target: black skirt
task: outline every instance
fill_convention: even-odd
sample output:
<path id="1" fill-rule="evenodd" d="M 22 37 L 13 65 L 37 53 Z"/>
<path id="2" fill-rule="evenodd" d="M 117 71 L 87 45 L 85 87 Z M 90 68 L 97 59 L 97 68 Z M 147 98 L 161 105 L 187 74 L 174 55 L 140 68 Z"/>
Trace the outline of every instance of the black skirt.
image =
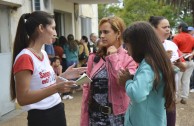
<path id="1" fill-rule="evenodd" d="M 36 109 L 30 110 L 28 112 L 28 116 L 27 118 L 28 122 L 28 126 L 66 126 L 66 119 L 64 109 L 64 103 L 59 103 L 59 104 L 49 109 L 44 110 L 40 110 Z"/>

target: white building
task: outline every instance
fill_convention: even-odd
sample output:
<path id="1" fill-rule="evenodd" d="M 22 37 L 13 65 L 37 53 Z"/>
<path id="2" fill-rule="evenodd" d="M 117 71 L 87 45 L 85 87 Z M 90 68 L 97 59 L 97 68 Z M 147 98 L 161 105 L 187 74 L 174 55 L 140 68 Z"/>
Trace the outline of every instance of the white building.
<path id="1" fill-rule="evenodd" d="M 74 34 L 76 39 L 80 40 L 81 36 L 84 35 L 89 36 L 91 32 L 98 33 L 98 10 L 97 3 L 108 3 L 119 2 L 119 0 L 0 0 L 0 55 L 0 59 L 1 63 L 0 68 L 0 94 L 1 92 L 0 99 L 0 117 L 5 114 L 15 109 L 15 103 L 10 101 L 9 81 L 11 68 L 11 53 L 14 39 L 17 27 L 18 20 L 23 13 L 29 13 L 35 10 L 42 10 L 47 11 L 54 14 L 57 26 L 56 29 L 59 37 L 61 35 L 67 36 L 69 34 Z"/>

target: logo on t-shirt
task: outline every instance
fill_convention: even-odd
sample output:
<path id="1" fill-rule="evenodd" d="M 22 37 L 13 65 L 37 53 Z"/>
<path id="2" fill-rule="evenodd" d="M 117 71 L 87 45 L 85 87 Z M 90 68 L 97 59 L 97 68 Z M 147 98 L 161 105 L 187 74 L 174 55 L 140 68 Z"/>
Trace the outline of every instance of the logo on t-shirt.
<path id="1" fill-rule="evenodd" d="M 42 69 L 40 73 L 39 71 L 39 75 L 42 82 L 42 84 L 51 84 L 55 83 L 55 77 L 52 77 L 56 75 L 50 73 L 52 72 L 44 70 L 43 71 Z"/>

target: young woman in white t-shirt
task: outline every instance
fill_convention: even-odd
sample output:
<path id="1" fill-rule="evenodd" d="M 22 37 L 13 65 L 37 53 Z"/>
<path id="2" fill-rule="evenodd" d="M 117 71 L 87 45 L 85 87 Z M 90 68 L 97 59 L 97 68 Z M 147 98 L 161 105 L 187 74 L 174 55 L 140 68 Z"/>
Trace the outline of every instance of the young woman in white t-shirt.
<path id="1" fill-rule="evenodd" d="M 28 111 L 28 126 L 66 126 L 66 121 L 65 117 L 64 106 L 61 100 L 59 93 L 69 92 L 70 88 L 74 81 L 70 81 L 66 82 L 59 79 L 56 75 L 50 63 L 48 56 L 44 50 L 41 49 L 44 44 L 51 44 L 55 41 L 57 34 L 55 29 L 56 25 L 53 16 L 48 13 L 41 11 L 36 11 L 34 12 L 21 15 L 18 25 L 15 39 L 14 43 L 13 56 L 13 68 L 11 74 L 11 82 L 10 86 L 11 92 L 11 96 L 12 100 L 18 99 L 17 100 L 24 110 Z M 78 77 L 81 73 L 85 72 L 86 68 L 72 68 L 75 66 L 73 65 L 66 70 L 66 72 L 62 73 L 61 77 L 68 79 L 73 79 Z"/>

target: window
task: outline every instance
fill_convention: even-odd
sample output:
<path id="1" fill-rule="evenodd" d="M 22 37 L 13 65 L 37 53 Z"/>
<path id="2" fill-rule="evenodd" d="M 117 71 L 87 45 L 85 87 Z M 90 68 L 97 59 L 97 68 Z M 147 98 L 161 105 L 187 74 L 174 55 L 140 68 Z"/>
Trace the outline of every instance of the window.
<path id="1" fill-rule="evenodd" d="M 85 17 L 81 17 L 81 33 L 82 31 L 81 35 L 84 36 L 82 35 L 89 36 L 91 34 L 92 30 L 92 22 L 91 18 Z"/>
<path id="2" fill-rule="evenodd" d="M 35 10 L 40 10 L 41 9 L 40 0 L 34 0 L 34 6 Z"/>
<path id="3" fill-rule="evenodd" d="M 1 17 L 0 22 L 0 53 L 6 53 L 11 52 L 11 46 L 12 48 L 11 44 L 12 44 L 10 40 L 10 17 L 9 12 L 10 10 L 5 6 L 1 6 L 0 4 L 0 13 Z"/>

